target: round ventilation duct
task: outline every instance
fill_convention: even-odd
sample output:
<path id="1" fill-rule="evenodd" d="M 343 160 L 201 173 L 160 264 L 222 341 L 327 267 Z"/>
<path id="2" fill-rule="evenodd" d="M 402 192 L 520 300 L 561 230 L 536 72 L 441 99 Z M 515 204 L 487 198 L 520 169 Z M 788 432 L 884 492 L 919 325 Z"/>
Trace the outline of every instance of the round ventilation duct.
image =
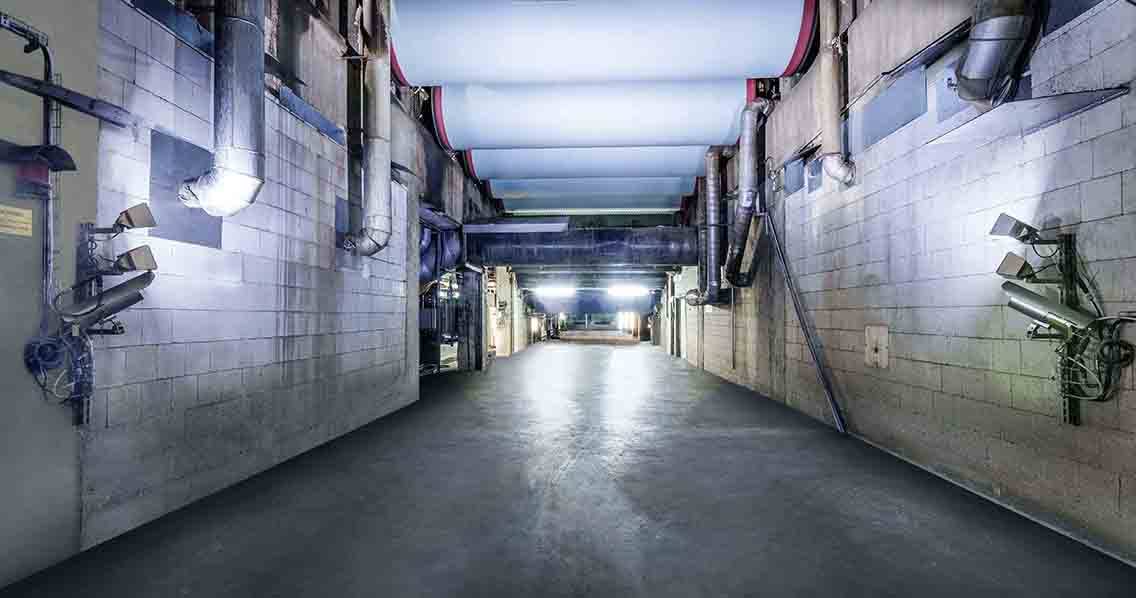
<path id="1" fill-rule="evenodd" d="M 652 147 L 548 148 L 540 149 L 477 149 L 464 151 L 464 158 L 471 174 L 480 179 L 530 179 L 644 177 L 700 177 L 704 170 L 704 156 L 709 146 L 660 146 Z"/>
<path id="2" fill-rule="evenodd" d="M 810 43 L 816 17 L 816 0 L 664 0 L 625 2 L 606 0 L 529 0 L 391 0 L 391 55 L 394 74 L 408 84 L 420 86 L 478 82 L 577 82 L 708 80 L 780 77 L 795 73 L 802 65 Z"/>
<path id="3" fill-rule="evenodd" d="M 678 82 L 645 82 L 567 85 L 488 85 L 474 84 L 450 85 L 432 88 L 435 127 L 443 144 L 456 150 L 520 148 L 733 145 L 739 138 L 741 112 L 755 94 L 752 84 L 743 79 L 720 81 Z"/>
<path id="4" fill-rule="evenodd" d="M 694 188 L 695 179 L 678 177 L 660 178 L 627 178 L 530 179 L 496 179 L 489 181 L 494 196 L 503 199 L 519 199 L 620 196 L 657 196 L 678 197 L 691 194 Z"/>

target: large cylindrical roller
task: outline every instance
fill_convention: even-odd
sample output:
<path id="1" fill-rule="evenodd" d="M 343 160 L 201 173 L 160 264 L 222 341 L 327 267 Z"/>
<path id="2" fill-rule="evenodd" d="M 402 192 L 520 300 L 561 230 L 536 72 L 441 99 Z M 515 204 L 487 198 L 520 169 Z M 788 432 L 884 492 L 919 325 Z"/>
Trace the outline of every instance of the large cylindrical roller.
<path id="1" fill-rule="evenodd" d="M 817 0 L 451 0 L 391 0 L 391 55 L 395 75 L 411 85 L 421 86 L 475 82 L 579 82 L 708 80 L 781 77 L 796 72 L 803 63 L 813 36 Z"/>
<path id="2" fill-rule="evenodd" d="M 471 174 L 480 179 L 533 179 L 627 177 L 690 177 L 701 176 L 704 170 L 703 159 L 708 146 L 661 146 L 653 147 L 549 148 L 539 149 L 477 149 L 464 152 L 464 157 Z"/>
<path id="3" fill-rule="evenodd" d="M 602 84 L 450 85 L 433 88 L 434 121 L 442 144 L 456 150 L 522 148 L 670 146 L 685 145 L 733 145 L 739 138 L 741 112 L 754 95 L 754 87 L 743 79 L 721 81 L 608 83 Z"/>
<path id="4" fill-rule="evenodd" d="M 497 180 L 490 180 L 493 196 L 502 199 L 516 199 L 562 197 L 640 196 L 657 196 L 678 197 L 692 193 L 694 188 L 694 178 L 670 177 L 666 178 L 604 178 Z"/>

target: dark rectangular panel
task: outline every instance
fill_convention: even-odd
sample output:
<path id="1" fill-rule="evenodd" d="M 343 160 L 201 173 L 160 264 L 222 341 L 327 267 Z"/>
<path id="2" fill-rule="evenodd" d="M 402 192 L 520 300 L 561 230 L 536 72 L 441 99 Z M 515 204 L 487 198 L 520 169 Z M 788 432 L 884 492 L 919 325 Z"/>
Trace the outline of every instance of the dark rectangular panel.
<path id="1" fill-rule="evenodd" d="M 196 145 L 154 130 L 151 137 L 150 207 L 159 225 L 150 231 L 151 236 L 221 249 L 222 218 L 211 216 L 199 209 L 185 207 L 178 198 L 178 188 L 186 180 L 200 175 L 212 166 L 212 153 Z"/>
<path id="2" fill-rule="evenodd" d="M 873 98 L 862 108 L 854 112 L 849 123 L 849 151 L 854 155 L 875 144 L 924 114 L 927 109 L 927 88 L 925 68 L 919 67 L 895 80 L 889 87 Z"/>
<path id="3" fill-rule="evenodd" d="M 200 25 L 191 14 L 177 9 L 167 0 L 134 0 L 134 6 L 168 28 L 176 35 L 187 43 L 208 55 L 212 55 L 213 49 L 213 34 Z"/>
<path id="4" fill-rule="evenodd" d="M 796 159 L 784 165 L 783 184 L 785 195 L 790 195 L 805 187 L 805 164 L 803 159 Z"/>
<path id="5" fill-rule="evenodd" d="M 1071 21 L 1081 14 L 1099 4 L 1103 0 L 1055 0 L 1050 2 L 1050 9 L 1048 18 L 1045 29 L 1045 34 L 1047 35 L 1058 29 Z"/>

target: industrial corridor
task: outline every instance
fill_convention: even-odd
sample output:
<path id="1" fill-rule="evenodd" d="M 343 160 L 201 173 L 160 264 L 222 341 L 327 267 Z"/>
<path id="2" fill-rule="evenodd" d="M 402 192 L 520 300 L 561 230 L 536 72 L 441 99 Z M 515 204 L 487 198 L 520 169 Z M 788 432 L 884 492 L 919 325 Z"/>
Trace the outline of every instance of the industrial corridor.
<path id="1" fill-rule="evenodd" d="M 90 596 L 335 597 L 392 596 L 921 596 L 1132 596 L 1136 571 L 767 399 L 686 365 L 653 348 L 549 343 L 497 364 L 489 373 L 446 374 L 423 383 L 419 403 L 0 593 L 4 598 Z"/>
<path id="2" fill-rule="evenodd" d="M 1136 597 L 1136 0 L 0 0 L 0 398 L 0 597 L 492 597 Z"/>

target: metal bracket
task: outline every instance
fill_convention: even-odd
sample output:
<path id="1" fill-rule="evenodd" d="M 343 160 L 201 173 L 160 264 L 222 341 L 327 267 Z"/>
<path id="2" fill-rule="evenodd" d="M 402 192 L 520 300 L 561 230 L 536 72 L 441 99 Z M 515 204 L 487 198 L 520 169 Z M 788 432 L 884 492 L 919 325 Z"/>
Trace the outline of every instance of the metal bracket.
<path id="1" fill-rule="evenodd" d="M 1062 278 L 1062 300 L 1066 306 L 1076 309 L 1080 308 L 1078 261 L 1076 245 L 1076 238 L 1074 234 L 1061 234 L 1057 239 Z M 1081 422 L 1081 400 L 1070 397 L 1075 393 L 1074 384 L 1066 367 L 1060 367 L 1061 407 L 1062 422 L 1070 425 L 1079 426 Z M 1072 344 L 1078 341 L 1074 337 L 1065 341 L 1068 349 L 1072 349 Z"/>
<path id="2" fill-rule="evenodd" d="M 0 70 L 0 81 L 9 85 L 47 99 L 51 100 L 109 123 L 122 127 L 129 127 L 134 125 L 135 119 L 131 113 L 120 107 L 52 83 L 28 77 L 4 70 Z"/>

